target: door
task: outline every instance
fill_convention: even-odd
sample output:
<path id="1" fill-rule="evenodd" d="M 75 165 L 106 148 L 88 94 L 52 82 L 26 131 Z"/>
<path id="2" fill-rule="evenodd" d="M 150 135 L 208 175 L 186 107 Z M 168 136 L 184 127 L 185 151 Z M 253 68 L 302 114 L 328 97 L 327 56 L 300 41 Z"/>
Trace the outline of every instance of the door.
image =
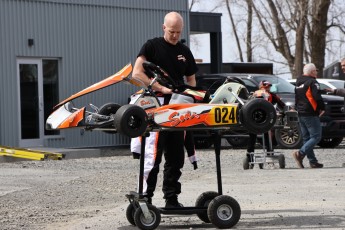
<path id="1" fill-rule="evenodd" d="M 50 59 L 17 59 L 17 71 L 19 86 L 19 99 L 18 103 L 19 111 L 19 143 L 20 147 L 26 147 L 43 146 L 44 137 L 50 135 L 58 135 L 59 131 L 53 131 L 45 130 L 45 119 L 51 112 L 52 106 L 58 103 L 58 60 Z"/>
<path id="2" fill-rule="evenodd" d="M 20 147 L 43 146 L 43 104 L 42 75 L 42 67 L 41 60 L 29 59 L 18 59 L 17 65 L 18 69 L 19 87 L 19 98 L 20 124 L 20 135 L 19 142 Z"/>

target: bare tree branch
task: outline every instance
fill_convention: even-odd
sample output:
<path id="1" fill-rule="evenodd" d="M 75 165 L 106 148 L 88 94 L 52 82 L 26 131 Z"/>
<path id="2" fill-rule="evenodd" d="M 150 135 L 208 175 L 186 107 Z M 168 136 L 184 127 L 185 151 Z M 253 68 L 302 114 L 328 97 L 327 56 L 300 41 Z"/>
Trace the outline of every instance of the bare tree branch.
<path id="1" fill-rule="evenodd" d="M 232 30 L 234 34 L 237 46 L 237 47 L 239 54 L 240 60 L 241 62 L 245 61 L 243 59 L 242 51 L 239 39 L 237 32 L 237 29 L 235 24 L 234 21 L 230 6 L 229 0 L 225 0 L 226 4 L 226 6 L 229 16 L 232 27 Z"/>

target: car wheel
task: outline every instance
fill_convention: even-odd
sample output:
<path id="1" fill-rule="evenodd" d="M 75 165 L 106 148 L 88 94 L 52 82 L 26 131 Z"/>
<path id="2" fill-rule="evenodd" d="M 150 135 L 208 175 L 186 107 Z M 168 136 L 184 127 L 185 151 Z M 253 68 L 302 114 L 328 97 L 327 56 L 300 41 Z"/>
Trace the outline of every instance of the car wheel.
<path id="1" fill-rule="evenodd" d="M 317 144 L 322 148 L 334 148 L 338 146 L 343 140 L 343 137 L 338 137 L 334 138 L 325 138 L 321 139 L 321 141 Z"/>
<path id="2" fill-rule="evenodd" d="M 303 142 L 300 126 L 295 126 L 297 127 L 292 127 L 289 129 L 276 129 L 275 132 L 275 139 L 278 145 L 283 148 L 290 149 L 298 149 L 302 146 Z"/>

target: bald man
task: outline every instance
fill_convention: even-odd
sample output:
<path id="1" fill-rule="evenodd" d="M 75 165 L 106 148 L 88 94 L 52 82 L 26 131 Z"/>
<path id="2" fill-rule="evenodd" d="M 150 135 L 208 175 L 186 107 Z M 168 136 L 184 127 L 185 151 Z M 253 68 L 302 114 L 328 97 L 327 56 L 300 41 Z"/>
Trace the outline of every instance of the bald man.
<path id="1" fill-rule="evenodd" d="M 196 86 L 195 74 L 198 70 L 193 55 L 188 47 L 181 43 L 180 39 L 184 24 L 182 16 L 176 12 L 171 12 L 165 15 L 162 27 L 164 33 L 163 37 L 158 37 L 148 40 L 142 47 L 137 57 L 132 74 L 134 78 L 138 78 L 148 86 L 151 82 L 150 77 L 146 75 L 142 63 L 146 61 L 152 62 L 165 70 L 177 85 L 186 84 L 192 86 Z M 181 192 L 181 185 L 179 181 L 184 163 L 184 143 L 185 131 L 178 131 L 170 132 L 163 131 L 159 132 L 151 132 L 146 141 L 145 152 L 144 181 L 144 186 L 143 190 L 150 204 L 156 187 L 159 164 L 161 163 L 163 152 L 165 159 L 163 185 L 162 189 L 166 200 L 165 208 L 173 208 L 183 206 L 178 201 L 178 196 Z M 156 94 L 161 96 L 160 99 L 163 104 L 168 104 L 171 97 L 172 90 L 156 82 L 152 87 Z M 131 152 L 139 152 L 138 148 L 141 138 L 133 138 L 131 144 Z"/>

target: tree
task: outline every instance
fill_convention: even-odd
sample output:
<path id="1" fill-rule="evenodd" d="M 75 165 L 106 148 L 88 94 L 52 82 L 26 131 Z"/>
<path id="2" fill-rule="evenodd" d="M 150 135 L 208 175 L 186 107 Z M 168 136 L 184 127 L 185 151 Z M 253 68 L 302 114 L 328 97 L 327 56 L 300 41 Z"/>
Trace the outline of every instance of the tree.
<path id="1" fill-rule="evenodd" d="M 233 0 L 220 0 L 220 3 L 214 9 L 219 10 L 225 4 L 231 23 L 234 38 L 237 49 L 240 53 L 240 61 L 243 61 L 242 55 L 243 51 L 247 53 L 247 61 L 260 60 L 270 61 L 287 66 L 293 78 L 301 74 L 304 63 L 313 62 L 320 70 L 324 68 L 326 57 L 330 60 L 338 59 L 344 55 L 340 52 L 345 50 L 344 33 L 345 35 L 345 11 L 342 0 Z M 247 22 L 245 27 L 242 25 L 243 21 Z M 242 14 L 238 13 L 237 10 L 243 10 Z M 206 0 L 199 0 L 200 3 Z M 322 77 L 322 70 L 319 72 Z M 232 13 L 236 11 L 235 15 Z"/>
<path id="2" fill-rule="evenodd" d="M 308 0 L 299 1 L 299 0 L 281 2 L 281 5 L 271 0 L 267 0 L 268 6 L 259 7 L 257 3 L 253 5 L 253 7 L 262 29 L 277 51 L 284 57 L 293 76 L 299 76 L 302 72 L 304 58 L 303 60 L 305 45 L 304 47 L 305 42 L 304 38 L 305 32 L 305 27 L 307 22 L 308 4 Z"/>
<path id="3" fill-rule="evenodd" d="M 242 51 L 240 42 L 239 37 L 237 33 L 237 30 L 234 20 L 231 10 L 229 0 L 225 0 L 226 4 L 226 6 L 230 20 L 232 28 L 233 33 L 236 41 L 237 47 L 237 48 L 239 52 L 240 61 L 242 62 L 244 61 Z M 247 0 L 249 1 L 251 0 Z"/>
<path id="4" fill-rule="evenodd" d="M 310 45 L 310 50 L 311 62 L 315 64 L 318 69 L 323 69 L 325 61 L 326 43 L 327 34 L 328 26 L 328 21 L 327 17 L 329 8 L 332 0 L 314 0 L 311 9 L 310 22 L 311 20 L 311 28 L 307 27 L 309 37 Z M 322 70 L 320 74 L 322 78 Z"/>

